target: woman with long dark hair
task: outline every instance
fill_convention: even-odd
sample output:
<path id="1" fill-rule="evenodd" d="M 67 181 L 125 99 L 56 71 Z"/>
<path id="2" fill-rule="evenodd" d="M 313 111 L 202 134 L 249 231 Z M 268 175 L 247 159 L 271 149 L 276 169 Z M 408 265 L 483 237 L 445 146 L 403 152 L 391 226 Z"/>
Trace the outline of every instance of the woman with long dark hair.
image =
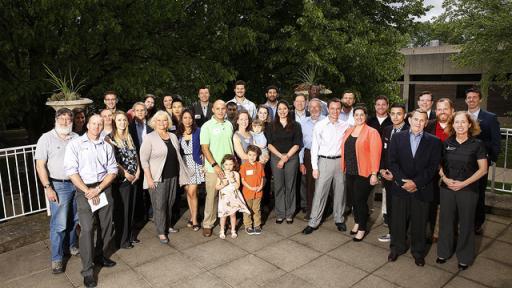
<path id="1" fill-rule="evenodd" d="M 277 114 L 268 133 L 268 148 L 271 153 L 271 166 L 274 179 L 275 196 L 276 223 L 281 224 L 285 219 L 288 224 L 293 223 L 293 218 L 296 207 L 296 200 L 295 189 L 297 173 L 299 165 L 298 153 L 303 144 L 301 125 L 295 121 L 290 112 L 288 103 L 282 99 L 277 105 Z"/>

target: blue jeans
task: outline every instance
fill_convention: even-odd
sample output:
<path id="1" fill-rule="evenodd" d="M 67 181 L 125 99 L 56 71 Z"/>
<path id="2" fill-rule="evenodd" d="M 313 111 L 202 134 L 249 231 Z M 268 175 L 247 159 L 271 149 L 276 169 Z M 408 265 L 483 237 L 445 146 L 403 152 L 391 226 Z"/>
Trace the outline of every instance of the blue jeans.
<path id="1" fill-rule="evenodd" d="M 76 191 L 74 185 L 70 182 L 64 182 L 52 181 L 53 188 L 57 194 L 58 202 L 49 202 L 51 214 L 50 227 L 51 257 L 52 261 L 61 261 L 63 257 L 64 249 L 68 250 L 71 247 L 77 247 L 77 242 L 76 225 L 78 224 L 77 207 L 75 196 Z"/>

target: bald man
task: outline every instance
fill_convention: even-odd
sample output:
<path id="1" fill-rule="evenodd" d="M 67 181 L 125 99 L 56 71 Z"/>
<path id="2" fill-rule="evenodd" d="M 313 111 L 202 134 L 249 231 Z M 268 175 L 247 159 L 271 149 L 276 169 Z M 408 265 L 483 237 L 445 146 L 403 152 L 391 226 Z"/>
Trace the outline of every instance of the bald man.
<path id="1" fill-rule="evenodd" d="M 232 141 L 233 131 L 233 127 L 230 121 L 225 121 L 226 109 L 226 103 L 220 99 L 214 102 L 212 110 L 213 114 L 212 118 L 202 125 L 200 135 L 200 142 L 203 154 L 207 161 L 205 161 L 205 183 L 207 196 L 205 203 L 203 225 L 203 236 L 207 237 L 211 237 L 213 227 L 217 218 L 217 195 L 215 187 L 217 179 L 225 177 L 219 163 L 226 154 L 233 154 L 233 146 Z"/>

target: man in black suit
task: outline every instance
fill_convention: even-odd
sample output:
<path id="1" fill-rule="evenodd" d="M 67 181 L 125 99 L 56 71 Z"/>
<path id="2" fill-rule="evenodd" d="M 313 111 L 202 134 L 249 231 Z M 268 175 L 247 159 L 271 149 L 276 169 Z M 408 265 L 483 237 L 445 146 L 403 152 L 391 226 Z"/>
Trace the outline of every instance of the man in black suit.
<path id="1" fill-rule="evenodd" d="M 389 168 L 393 181 L 391 189 L 392 195 L 391 246 L 391 251 L 388 257 L 388 261 L 395 261 L 399 255 L 403 254 L 408 250 L 406 238 L 408 227 L 410 228 L 411 244 L 411 252 L 414 257 L 416 266 L 424 266 L 425 262 L 424 258 L 426 253 L 426 226 L 430 204 L 433 198 L 433 186 L 438 184 L 433 181 L 441 160 L 442 144 L 438 138 L 428 133 L 423 133 L 428 120 L 426 112 L 418 109 L 414 111 L 409 119 L 410 129 L 406 131 L 402 131 L 393 136 L 389 149 Z"/>
<path id="2" fill-rule="evenodd" d="M 200 127 L 207 121 L 211 118 L 213 112 L 212 111 L 213 105 L 209 101 L 210 94 L 209 92 L 209 88 L 205 86 L 200 88 L 198 93 L 199 101 L 195 102 L 191 107 L 192 113 L 193 111 L 195 121 L 198 127 Z"/>
<path id="3" fill-rule="evenodd" d="M 389 103 L 388 97 L 384 95 L 379 95 L 375 97 L 375 116 L 370 117 L 367 121 L 367 124 L 371 127 L 377 130 L 382 138 L 383 131 L 385 127 L 393 125 L 393 123 L 388 113 Z"/>
<path id="4" fill-rule="evenodd" d="M 435 120 L 436 118 L 436 113 L 432 109 L 434 103 L 434 99 L 431 91 L 422 91 L 418 96 L 418 107 L 422 110 L 427 112 L 428 120 Z"/>
<path id="5" fill-rule="evenodd" d="M 491 166 L 493 162 L 497 161 L 500 150 L 501 140 L 500 129 L 500 125 L 495 114 L 484 110 L 480 108 L 481 98 L 481 91 L 476 88 L 471 88 L 466 91 L 466 103 L 468 107 L 468 111 L 480 123 L 481 133 L 476 137 L 483 141 L 486 149 L 489 166 Z M 479 197 L 475 217 L 475 234 L 482 235 L 482 226 L 485 220 L 485 194 L 488 176 L 486 175 L 479 179 Z"/>
<path id="6" fill-rule="evenodd" d="M 391 192 L 392 184 L 392 176 L 389 170 L 388 152 L 390 143 L 393 136 L 398 132 L 408 130 L 410 126 L 405 122 L 406 109 L 403 104 L 396 103 L 391 106 L 390 113 L 390 117 L 393 125 L 383 128 L 382 139 L 383 147 L 381 155 L 380 172 L 385 189 L 383 193 L 385 200 L 386 213 L 383 214 L 384 220 L 390 231 L 391 224 L 392 202 Z M 389 242 L 391 238 L 391 232 L 377 238 L 381 242 Z"/>
<path id="7" fill-rule="evenodd" d="M 144 136 L 152 132 L 154 130 L 147 124 L 146 117 L 147 113 L 147 109 L 143 102 L 136 102 L 132 109 L 134 113 L 134 120 L 129 124 L 128 129 L 133 141 L 137 151 L 137 154 L 139 154 L 141 145 L 143 140 Z M 136 193 L 135 206 L 136 204 L 134 217 L 136 221 L 146 221 L 151 216 L 150 209 L 150 204 L 151 206 L 149 195 L 147 190 L 143 190 L 142 185 L 143 181 L 138 181 L 137 187 L 138 191 L 143 191 L 143 193 Z M 141 171 L 140 179 L 144 179 L 143 171 Z M 138 243 L 138 241 L 135 237 L 131 242 Z"/>
<path id="8" fill-rule="evenodd" d="M 311 116 L 310 115 L 309 111 L 306 109 L 307 103 L 306 95 L 301 93 L 300 93 L 298 94 L 297 94 L 294 100 L 293 105 L 292 117 L 296 119 L 294 120 L 299 123 L 307 117 Z"/>

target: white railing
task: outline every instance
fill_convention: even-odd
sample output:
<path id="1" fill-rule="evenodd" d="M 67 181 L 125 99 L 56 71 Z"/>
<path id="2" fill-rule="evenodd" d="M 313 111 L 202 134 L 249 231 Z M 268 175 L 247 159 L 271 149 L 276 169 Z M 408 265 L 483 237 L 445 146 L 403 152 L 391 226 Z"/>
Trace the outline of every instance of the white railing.
<path id="1" fill-rule="evenodd" d="M 512 158 L 512 129 L 508 128 L 501 128 L 501 136 L 502 141 L 501 150 L 499 157 L 498 163 L 490 167 L 489 174 L 490 186 L 486 187 L 490 190 L 494 192 L 512 193 L 512 169 L 510 161 Z"/>
<path id="2" fill-rule="evenodd" d="M 44 190 L 37 178 L 34 156 L 36 144 L 26 146 L 16 147 L 0 149 L 0 191 L 1 195 L 0 200 L 0 221 L 2 221 L 46 210 L 46 200 Z"/>

